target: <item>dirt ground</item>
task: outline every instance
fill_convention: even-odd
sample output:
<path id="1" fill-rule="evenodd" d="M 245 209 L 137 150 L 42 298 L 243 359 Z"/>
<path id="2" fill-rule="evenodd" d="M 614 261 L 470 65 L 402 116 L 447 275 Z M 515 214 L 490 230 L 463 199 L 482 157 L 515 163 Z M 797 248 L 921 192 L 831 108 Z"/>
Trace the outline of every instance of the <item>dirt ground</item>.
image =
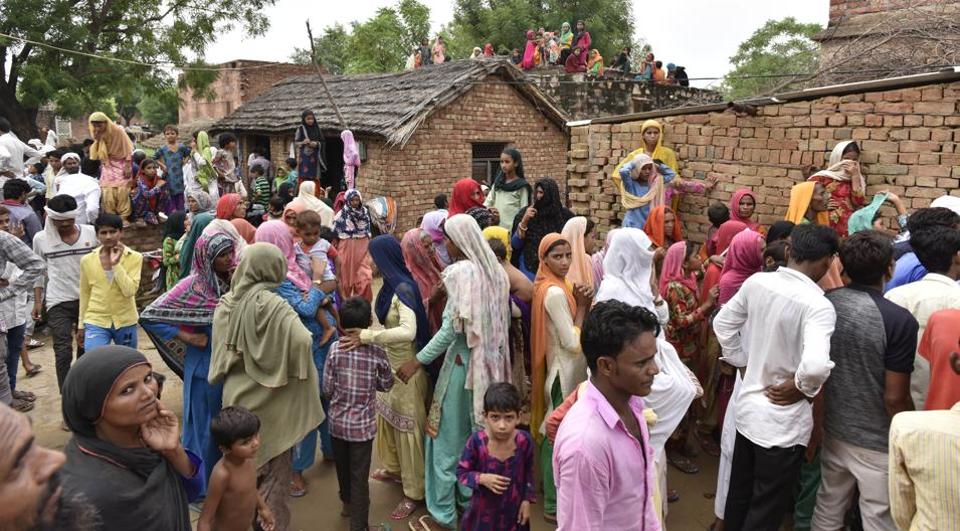
<path id="1" fill-rule="evenodd" d="M 50 448 L 62 448 L 70 435 L 60 429 L 61 417 L 59 393 L 57 388 L 51 338 L 41 335 L 36 338 L 45 342 L 45 346 L 30 352 L 31 360 L 44 366 L 42 372 L 33 378 L 26 379 L 22 367 L 18 375 L 18 388 L 38 394 L 36 408 L 28 414 L 32 419 L 37 443 Z M 682 531 L 706 529 L 713 520 L 713 493 L 716 485 L 717 459 L 704 454 L 693 460 L 701 467 L 701 473 L 687 476 L 670 467 L 668 478 L 670 488 L 678 489 L 682 499 L 670 505 L 667 521 L 668 528 Z M 318 458 L 318 463 L 304 474 L 309 483 L 309 492 L 304 498 L 290 499 L 293 518 L 291 530 L 349 530 L 348 520 L 339 517 L 340 503 L 337 494 L 336 474 L 332 463 L 325 463 Z M 390 520 L 389 515 L 402 496 L 401 487 L 370 480 L 370 524 L 387 524 L 392 531 L 408 529 L 407 522 Z M 140 350 L 145 353 L 157 369 L 168 376 L 162 399 L 166 406 L 179 414 L 182 410 L 182 383 L 163 363 L 149 339 L 141 332 L 139 339 Z M 535 504 L 532 522 L 532 531 L 544 531 L 554 529 L 553 525 L 547 524 L 542 517 L 542 506 Z M 425 514 L 425 510 L 421 508 L 413 517 Z M 198 513 L 191 513 L 195 521 Z"/>

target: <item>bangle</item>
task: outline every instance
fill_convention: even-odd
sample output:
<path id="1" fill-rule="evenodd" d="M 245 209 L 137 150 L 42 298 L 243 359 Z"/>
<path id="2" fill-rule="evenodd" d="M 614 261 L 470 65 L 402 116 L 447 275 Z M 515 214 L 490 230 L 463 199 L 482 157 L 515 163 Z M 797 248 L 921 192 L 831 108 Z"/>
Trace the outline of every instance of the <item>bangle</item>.
<path id="1" fill-rule="evenodd" d="M 518 226 L 518 228 L 521 232 L 525 232 L 527 231 L 527 227 L 521 224 L 521 225 Z"/>

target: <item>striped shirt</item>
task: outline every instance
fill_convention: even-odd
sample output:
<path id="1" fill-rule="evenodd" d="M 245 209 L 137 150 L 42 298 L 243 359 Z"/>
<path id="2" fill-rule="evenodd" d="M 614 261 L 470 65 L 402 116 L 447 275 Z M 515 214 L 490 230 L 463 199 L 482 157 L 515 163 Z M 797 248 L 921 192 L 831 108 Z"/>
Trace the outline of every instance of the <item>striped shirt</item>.
<path id="1" fill-rule="evenodd" d="M 331 436 L 347 441 L 359 442 L 372 440 L 377 432 L 375 418 L 377 391 L 386 392 L 392 388 L 394 381 L 394 375 L 385 351 L 376 345 L 363 345 L 348 351 L 340 351 L 339 341 L 332 345 L 324 366 L 322 387 L 323 395 L 329 398 L 330 404 L 327 410 Z"/>
<path id="2" fill-rule="evenodd" d="M 893 417 L 890 429 L 889 464 L 889 488 L 891 513 L 899 530 L 960 530 L 960 448 L 960 402 L 948 410 L 904 412 Z"/>
<path id="3" fill-rule="evenodd" d="M 264 177 L 257 177 L 252 184 L 252 203 L 260 205 L 266 209 L 269 203 L 271 196 L 271 188 L 269 180 Z"/>

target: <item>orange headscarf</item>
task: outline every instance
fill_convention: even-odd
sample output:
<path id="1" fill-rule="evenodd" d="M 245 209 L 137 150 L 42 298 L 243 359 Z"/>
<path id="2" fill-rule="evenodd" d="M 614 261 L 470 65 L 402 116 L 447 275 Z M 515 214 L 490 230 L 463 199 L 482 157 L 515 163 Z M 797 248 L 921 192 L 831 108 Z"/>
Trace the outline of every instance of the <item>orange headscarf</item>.
<path id="1" fill-rule="evenodd" d="M 811 201 L 817 183 L 813 181 L 806 181 L 793 186 L 790 193 L 788 210 L 785 219 L 799 225 L 805 217 Z M 817 225 L 829 226 L 829 215 L 827 211 L 817 213 L 815 220 Z"/>
<path id="2" fill-rule="evenodd" d="M 664 205 L 660 205 L 652 208 L 644 226 L 644 230 L 654 244 L 661 248 L 665 246 L 665 212 L 669 211 L 674 214 L 674 225 L 671 237 L 674 243 L 682 240 L 682 236 L 680 218 L 670 207 Z"/>
<path id="3" fill-rule="evenodd" d="M 548 289 L 552 286 L 563 288 L 572 315 L 576 315 L 577 307 L 572 288 L 566 279 L 555 274 L 546 263 L 545 258 L 549 249 L 558 242 L 567 242 L 559 233 L 549 233 L 542 238 L 538 248 L 540 262 L 534 285 L 534 293 L 531 308 L 531 331 L 530 329 L 532 384 L 531 427 L 535 440 L 540 441 L 542 437 L 539 430 L 546 412 L 544 390 L 546 375 L 547 323 L 548 317 L 545 306 L 545 300 Z"/>

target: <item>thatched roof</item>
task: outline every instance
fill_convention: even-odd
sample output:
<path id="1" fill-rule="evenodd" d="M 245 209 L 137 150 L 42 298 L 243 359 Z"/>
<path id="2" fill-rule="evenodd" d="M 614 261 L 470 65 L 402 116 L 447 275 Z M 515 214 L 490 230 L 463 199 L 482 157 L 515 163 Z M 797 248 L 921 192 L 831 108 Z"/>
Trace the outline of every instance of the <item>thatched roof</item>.
<path id="1" fill-rule="evenodd" d="M 475 83 L 500 79 L 507 82 L 550 119 L 563 128 L 566 118 L 565 113 L 533 84 L 524 82 L 523 73 L 508 61 L 501 59 L 472 60 L 468 59 L 398 73 L 324 77 L 348 127 L 355 133 L 384 137 L 390 145 L 404 145 L 420 124 L 436 110 L 448 104 L 467 92 Z M 314 111 L 321 129 L 340 130 L 341 126 L 326 97 L 319 77 L 311 75 L 292 77 L 278 83 L 265 92 L 241 106 L 211 127 L 211 131 L 229 131 L 258 134 L 292 133 L 299 124 L 302 110 L 308 108 Z"/>

